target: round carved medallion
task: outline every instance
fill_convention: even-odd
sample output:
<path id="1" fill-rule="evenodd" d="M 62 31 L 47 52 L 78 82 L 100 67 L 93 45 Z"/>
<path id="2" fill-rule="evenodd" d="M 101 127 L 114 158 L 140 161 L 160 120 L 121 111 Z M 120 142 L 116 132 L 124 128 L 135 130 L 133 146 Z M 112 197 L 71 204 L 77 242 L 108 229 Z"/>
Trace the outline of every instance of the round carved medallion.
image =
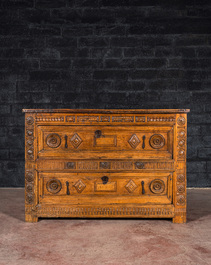
<path id="1" fill-rule="evenodd" d="M 28 116 L 30 117 L 27 117 L 26 122 L 28 125 L 32 125 L 34 122 L 34 120 L 32 116 Z"/>
<path id="2" fill-rule="evenodd" d="M 61 182 L 57 179 L 52 179 L 48 181 L 46 185 L 47 190 L 52 193 L 56 194 L 57 193 L 61 190 L 62 186 Z"/>
<path id="3" fill-rule="evenodd" d="M 149 142 L 152 148 L 157 149 L 158 149 L 162 148 L 165 144 L 165 140 L 163 136 L 159 134 L 155 134 L 151 136 Z"/>
<path id="4" fill-rule="evenodd" d="M 26 189 L 27 192 L 31 193 L 33 190 L 33 185 L 31 184 L 27 184 Z"/>
<path id="5" fill-rule="evenodd" d="M 26 202 L 30 204 L 33 203 L 34 199 L 34 196 L 31 194 L 27 194 L 26 197 Z"/>
<path id="6" fill-rule="evenodd" d="M 159 194 L 157 193 L 161 193 L 163 192 L 165 188 L 165 184 L 162 180 L 158 179 L 153 180 L 150 184 L 150 190 L 154 193 Z"/>
<path id="7" fill-rule="evenodd" d="M 60 146 L 61 142 L 61 139 L 59 135 L 55 133 L 51 134 L 50 133 L 47 137 L 46 142 L 49 147 L 54 148 L 58 148 L 56 147 Z"/>
<path id="8" fill-rule="evenodd" d="M 28 182 L 32 182 L 34 180 L 34 176 L 32 172 L 27 172 L 26 175 L 26 179 Z"/>
<path id="9" fill-rule="evenodd" d="M 180 140 L 178 143 L 178 145 L 182 147 L 185 143 L 185 140 Z"/>
<path id="10" fill-rule="evenodd" d="M 182 205 L 186 204 L 185 203 L 185 197 L 182 195 L 181 195 L 177 197 L 177 204 Z"/>
<path id="11" fill-rule="evenodd" d="M 177 181 L 180 182 L 184 182 L 185 180 L 185 176 L 183 174 L 179 174 L 177 177 Z"/>
<path id="12" fill-rule="evenodd" d="M 177 124 L 180 125 L 185 125 L 185 121 L 186 121 L 184 117 L 179 117 L 177 120 Z"/>
<path id="13" fill-rule="evenodd" d="M 177 188 L 177 192 L 180 193 L 186 192 L 185 191 L 185 186 L 183 185 L 178 185 Z"/>
<path id="14" fill-rule="evenodd" d="M 182 138 L 185 137 L 186 133 L 185 134 L 185 130 L 181 129 L 182 130 L 178 130 L 178 136 Z"/>

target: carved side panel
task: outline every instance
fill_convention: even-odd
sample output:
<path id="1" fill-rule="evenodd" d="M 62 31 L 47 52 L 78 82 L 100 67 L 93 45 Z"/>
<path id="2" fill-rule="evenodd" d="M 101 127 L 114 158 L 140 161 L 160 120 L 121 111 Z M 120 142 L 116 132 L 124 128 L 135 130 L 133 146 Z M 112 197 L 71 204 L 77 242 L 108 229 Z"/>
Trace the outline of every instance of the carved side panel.
<path id="1" fill-rule="evenodd" d="M 25 119 L 25 220 L 29 222 L 33 222 L 37 221 L 37 213 L 36 209 L 37 199 L 37 176 L 35 168 L 36 150 L 37 152 L 35 142 L 36 140 L 35 125 L 36 118 L 35 120 L 35 114 L 26 114 Z"/>

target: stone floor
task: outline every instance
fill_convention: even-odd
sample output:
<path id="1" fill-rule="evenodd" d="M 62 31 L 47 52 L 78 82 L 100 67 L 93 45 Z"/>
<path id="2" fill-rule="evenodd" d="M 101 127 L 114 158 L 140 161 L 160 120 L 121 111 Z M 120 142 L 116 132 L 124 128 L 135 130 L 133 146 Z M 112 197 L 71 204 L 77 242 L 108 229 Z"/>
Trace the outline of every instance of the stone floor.
<path id="1" fill-rule="evenodd" d="M 63 265 L 72 265 L 76 264 L 81 265 L 126 265 L 159 264 L 166 265 L 191 264 L 196 265 L 211 264 L 211 189 L 188 189 L 188 213 L 187 224 L 173 224 L 170 220 L 134 219 L 87 219 L 83 220 L 75 219 L 42 219 L 37 223 L 24 223 L 24 189 L 17 189 L 0 189 L 0 265 Z"/>

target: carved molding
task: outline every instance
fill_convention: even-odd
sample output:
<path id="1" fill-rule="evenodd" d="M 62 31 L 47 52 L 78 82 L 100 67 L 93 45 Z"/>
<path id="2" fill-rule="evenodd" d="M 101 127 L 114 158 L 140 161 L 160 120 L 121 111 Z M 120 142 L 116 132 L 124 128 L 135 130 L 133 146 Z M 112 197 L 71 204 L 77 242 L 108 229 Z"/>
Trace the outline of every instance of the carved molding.
<path id="1" fill-rule="evenodd" d="M 52 116 L 53 117 L 49 116 L 37 116 L 36 118 L 36 122 L 64 122 L 64 116 L 60 117 Z"/>
<path id="2" fill-rule="evenodd" d="M 99 120 L 99 116 L 78 116 L 77 119 L 78 122 L 98 122 Z"/>
<path id="3" fill-rule="evenodd" d="M 143 116 L 135 116 L 135 121 L 138 122 L 145 122 L 145 117 Z"/>
<path id="4" fill-rule="evenodd" d="M 95 122 L 99 123 L 108 122 L 124 122 L 128 123 L 127 122 L 131 123 L 131 122 L 135 123 L 156 122 L 175 122 L 175 117 L 171 116 L 161 116 L 163 117 L 157 116 L 136 116 L 138 115 L 130 116 L 124 116 L 120 115 L 118 116 L 114 115 L 108 116 L 110 115 L 77 115 L 57 116 L 51 116 L 47 115 L 41 116 L 37 115 L 36 120 L 36 122 L 61 122 L 80 123 L 87 123 L 91 122 L 91 123 Z M 181 124 L 184 122 L 179 120 L 177 121 Z"/>
<path id="5" fill-rule="evenodd" d="M 77 169 L 82 170 L 94 170 L 98 169 L 98 162 L 88 162 L 80 161 L 82 162 L 78 162 L 77 165 Z"/>
<path id="6" fill-rule="evenodd" d="M 112 118 L 112 122 L 134 122 L 134 116 L 113 116 Z"/>
<path id="7" fill-rule="evenodd" d="M 150 122 L 175 122 L 175 117 L 147 117 L 147 121 Z"/>
<path id="8" fill-rule="evenodd" d="M 171 208 L 157 207 L 156 206 L 150 207 L 100 207 L 92 207 L 82 206 L 80 207 L 46 207 L 38 208 L 38 215 L 43 217 L 48 216 L 54 217 L 67 216 L 65 217 L 74 216 L 91 216 L 89 215 L 98 216 L 106 216 L 110 215 L 115 216 L 140 216 L 145 217 L 143 216 L 150 217 L 162 216 L 169 217 L 173 217 L 175 211 Z"/>
<path id="9" fill-rule="evenodd" d="M 101 161 L 103 162 L 95 161 L 71 161 L 67 162 L 64 162 L 64 169 L 73 170 L 124 170 L 173 170 L 174 168 L 174 162 L 154 162 L 146 161 L 148 162 L 142 161 Z"/>

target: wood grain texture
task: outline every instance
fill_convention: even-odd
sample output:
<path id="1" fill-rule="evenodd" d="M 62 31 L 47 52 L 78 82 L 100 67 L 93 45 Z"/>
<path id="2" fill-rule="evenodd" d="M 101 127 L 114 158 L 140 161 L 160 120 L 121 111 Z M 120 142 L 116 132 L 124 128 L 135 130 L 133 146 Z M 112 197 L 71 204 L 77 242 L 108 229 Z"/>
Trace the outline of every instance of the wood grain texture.
<path id="1" fill-rule="evenodd" d="M 25 156 L 26 162 L 25 185 L 25 205 L 26 222 L 37 222 L 39 217 L 100 217 L 173 218 L 174 223 L 186 223 L 186 161 L 187 115 L 188 110 L 65 110 L 25 110 Z"/>

